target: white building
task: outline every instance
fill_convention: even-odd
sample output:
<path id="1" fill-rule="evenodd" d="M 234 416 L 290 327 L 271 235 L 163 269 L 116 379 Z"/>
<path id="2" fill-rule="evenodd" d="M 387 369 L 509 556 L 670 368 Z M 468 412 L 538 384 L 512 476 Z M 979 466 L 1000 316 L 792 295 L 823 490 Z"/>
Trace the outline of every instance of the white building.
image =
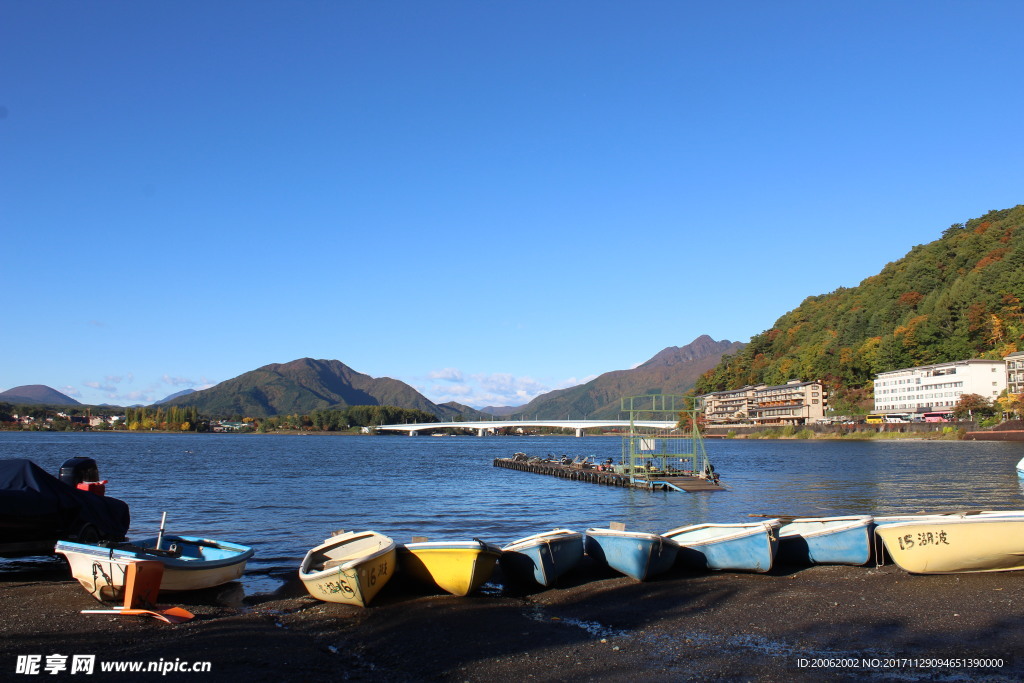
<path id="1" fill-rule="evenodd" d="M 1010 394 L 1017 394 L 1024 393 L 1024 350 L 1007 355 L 1004 359 L 1006 364 L 1007 380 L 1007 389 Z"/>
<path id="2" fill-rule="evenodd" d="M 747 386 L 737 390 L 715 392 L 702 396 L 705 416 L 710 424 L 726 424 L 747 423 L 761 425 L 793 425 L 812 424 L 822 419 L 827 405 L 827 395 L 821 382 L 793 380 L 784 385 L 767 385 Z"/>
<path id="3" fill-rule="evenodd" d="M 897 370 L 877 374 L 874 383 L 874 413 L 902 412 L 906 413 L 951 412 L 963 394 L 977 394 L 992 402 L 1007 386 L 1007 374 L 1006 363 L 1002 360 L 984 360 L 972 359 Z"/>

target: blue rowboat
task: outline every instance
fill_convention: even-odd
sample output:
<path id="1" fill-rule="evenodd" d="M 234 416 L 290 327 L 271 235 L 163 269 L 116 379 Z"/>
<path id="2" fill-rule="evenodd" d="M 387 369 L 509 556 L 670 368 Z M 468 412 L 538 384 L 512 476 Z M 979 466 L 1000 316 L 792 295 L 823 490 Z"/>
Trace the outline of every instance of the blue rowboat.
<path id="1" fill-rule="evenodd" d="M 100 546 L 61 541 L 56 544 L 55 552 L 64 555 L 67 559 L 74 577 L 93 595 L 101 600 L 115 600 L 123 596 L 126 560 L 152 560 L 160 562 L 164 567 L 159 591 L 176 591 L 199 590 L 223 584 L 241 578 L 248 559 L 255 553 L 252 548 L 238 544 L 189 536 L 164 535 L 133 542 L 116 543 L 108 546 Z"/>
<path id="2" fill-rule="evenodd" d="M 679 559 L 685 564 L 696 567 L 717 570 L 729 570 L 767 572 L 772 568 L 778 547 L 778 531 L 781 526 L 780 519 L 771 519 L 760 522 L 729 524 L 708 523 L 681 527 L 668 531 L 664 535 L 680 544 Z"/>
<path id="3" fill-rule="evenodd" d="M 644 581 L 668 570 L 674 564 L 679 547 L 675 541 L 658 534 L 611 529 L 597 529 L 591 528 L 586 531 L 585 547 L 587 555 L 615 570 L 639 581 Z"/>
<path id="4" fill-rule="evenodd" d="M 564 529 L 555 529 L 516 540 L 504 547 L 499 562 L 505 577 L 514 582 L 524 583 L 535 582 L 545 587 L 550 587 L 562 576 L 576 566 L 584 555 L 583 533 Z"/>
<path id="5" fill-rule="evenodd" d="M 782 525 L 779 531 L 779 546 L 777 560 L 791 564 L 829 564 L 864 565 L 871 560 L 873 519 L 870 515 L 818 518 L 796 518 Z"/>

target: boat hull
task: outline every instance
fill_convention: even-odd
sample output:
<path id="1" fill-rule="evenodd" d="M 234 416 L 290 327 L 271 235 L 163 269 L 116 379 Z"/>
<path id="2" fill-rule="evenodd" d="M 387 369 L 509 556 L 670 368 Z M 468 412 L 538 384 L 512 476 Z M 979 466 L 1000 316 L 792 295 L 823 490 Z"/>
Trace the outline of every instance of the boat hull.
<path id="1" fill-rule="evenodd" d="M 866 565 L 872 558 L 872 539 L 873 519 L 870 515 L 826 518 L 798 518 L 780 527 L 777 561 L 790 564 L 827 564 Z"/>
<path id="2" fill-rule="evenodd" d="M 405 544 L 397 546 L 397 558 L 400 571 L 425 584 L 435 586 L 456 596 L 465 596 L 477 590 L 489 580 L 502 553 L 498 546 L 480 541 L 456 541 L 452 542 L 422 542 Z"/>
<path id="3" fill-rule="evenodd" d="M 608 529 L 588 529 L 586 533 L 585 548 L 587 555 L 615 570 L 639 581 L 644 581 L 669 570 L 674 564 L 679 548 L 678 544 L 673 540 L 657 534 L 623 531 Z"/>
<path id="4" fill-rule="evenodd" d="M 932 516 L 917 520 L 890 523 L 876 527 L 875 533 L 882 541 L 889 557 L 905 571 L 918 574 L 939 574 L 1011 571 L 1024 569 L 1024 516 L 1011 514 L 984 513 L 976 515 L 954 515 Z"/>
<path id="5" fill-rule="evenodd" d="M 300 578 L 310 595 L 324 601 L 366 607 L 395 573 L 396 565 L 396 545 L 392 539 L 374 532 L 363 532 L 358 534 L 346 534 L 329 539 L 322 544 L 310 550 L 305 557 L 299 571 Z M 334 562 L 341 562 L 334 566 L 325 566 Z"/>
<path id="6" fill-rule="evenodd" d="M 584 554 L 584 534 L 564 529 L 557 529 L 552 531 L 534 535 L 513 542 L 503 548 L 500 562 L 504 575 L 512 582 L 525 583 L 534 582 L 545 587 L 552 587 L 563 576 L 578 565 Z"/>
<path id="7" fill-rule="evenodd" d="M 782 523 L 778 519 L 746 524 L 699 524 L 670 530 L 663 535 L 679 543 L 679 561 L 687 566 L 722 571 L 744 571 L 764 573 L 772 569 L 778 549 L 778 531 Z"/>
<path id="8" fill-rule="evenodd" d="M 96 546 L 60 541 L 54 550 L 67 558 L 73 575 L 87 591 L 102 600 L 119 600 L 123 595 L 125 570 L 130 560 L 148 560 L 160 562 L 164 566 L 160 587 L 161 592 L 200 590 L 224 584 L 240 578 L 244 572 L 247 561 L 255 552 L 247 546 L 195 537 L 166 535 L 162 540 L 163 552 L 153 550 L 157 539 L 144 539 L 132 544 L 119 544 L 112 547 Z M 179 553 L 176 557 L 170 554 L 172 546 Z"/>

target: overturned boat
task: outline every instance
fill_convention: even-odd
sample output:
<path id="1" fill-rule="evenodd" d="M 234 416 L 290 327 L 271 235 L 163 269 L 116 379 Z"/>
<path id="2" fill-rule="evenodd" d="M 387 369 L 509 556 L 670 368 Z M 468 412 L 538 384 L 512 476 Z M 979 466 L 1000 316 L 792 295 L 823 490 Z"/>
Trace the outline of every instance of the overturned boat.
<path id="1" fill-rule="evenodd" d="M 465 596 L 477 590 L 489 580 L 502 553 L 500 546 L 475 539 L 468 541 L 417 541 L 397 545 L 397 560 L 401 571 L 424 584 L 435 586 L 456 596 Z"/>
<path id="2" fill-rule="evenodd" d="M 562 528 L 532 535 L 515 541 L 503 547 L 500 563 L 504 575 L 512 582 L 525 583 L 534 582 L 545 587 L 551 587 L 564 575 L 578 565 L 584 554 L 584 537 L 582 533 Z"/>
<path id="3" fill-rule="evenodd" d="M 639 581 L 644 581 L 670 569 L 675 561 L 679 546 L 675 540 L 663 535 L 612 528 L 605 529 L 591 528 L 586 531 L 585 547 L 587 555 L 615 570 Z"/>
<path id="4" fill-rule="evenodd" d="M 829 564 L 866 565 L 872 558 L 872 546 L 873 517 L 868 515 L 851 516 L 795 518 L 783 524 L 778 531 L 779 541 L 777 559 L 781 562 L 793 564 Z"/>
<path id="5" fill-rule="evenodd" d="M 940 574 L 1024 570 L 1024 511 L 983 511 L 976 513 L 965 513 L 919 516 L 902 516 L 893 521 L 886 519 L 875 528 L 875 534 L 883 542 L 886 553 L 899 567 L 911 573 L 922 574 Z"/>
<path id="6" fill-rule="evenodd" d="M 750 571 L 764 573 L 772 569 L 778 548 L 778 532 L 781 526 L 781 519 L 771 519 L 759 522 L 728 524 L 707 523 L 681 527 L 665 532 L 664 536 L 679 544 L 679 562 L 695 567 L 717 570 Z"/>

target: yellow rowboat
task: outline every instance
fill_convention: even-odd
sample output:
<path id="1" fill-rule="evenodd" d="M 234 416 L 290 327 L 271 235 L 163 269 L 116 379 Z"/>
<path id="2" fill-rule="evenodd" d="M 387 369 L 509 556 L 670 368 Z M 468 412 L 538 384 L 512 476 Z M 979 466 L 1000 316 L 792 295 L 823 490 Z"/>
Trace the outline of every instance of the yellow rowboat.
<path id="1" fill-rule="evenodd" d="M 397 545 L 397 556 L 400 570 L 423 583 L 436 586 L 453 595 L 464 596 L 475 591 L 489 580 L 502 553 L 499 546 L 475 539 L 471 541 L 420 541 Z"/>
<path id="2" fill-rule="evenodd" d="M 303 560 L 298 573 L 308 592 L 314 597 L 328 602 L 365 606 L 372 600 L 393 575 L 396 567 L 396 544 L 391 538 L 373 531 L 339 533 L 309 551 Z"/>
<path id="3" fill-rule="evenodd" d="M 1024 569 L 1024 516 L 1019 512 L 1001 512 L 988 511 L 976 514 L 927 515 L 914 520 L 901 516 L 898 521 L 889 522 L 884 517 L 874 532 L 883 542 L 887 553 L 898 566 L 911 573 L 930 574 L 1007 571 Z"/>

